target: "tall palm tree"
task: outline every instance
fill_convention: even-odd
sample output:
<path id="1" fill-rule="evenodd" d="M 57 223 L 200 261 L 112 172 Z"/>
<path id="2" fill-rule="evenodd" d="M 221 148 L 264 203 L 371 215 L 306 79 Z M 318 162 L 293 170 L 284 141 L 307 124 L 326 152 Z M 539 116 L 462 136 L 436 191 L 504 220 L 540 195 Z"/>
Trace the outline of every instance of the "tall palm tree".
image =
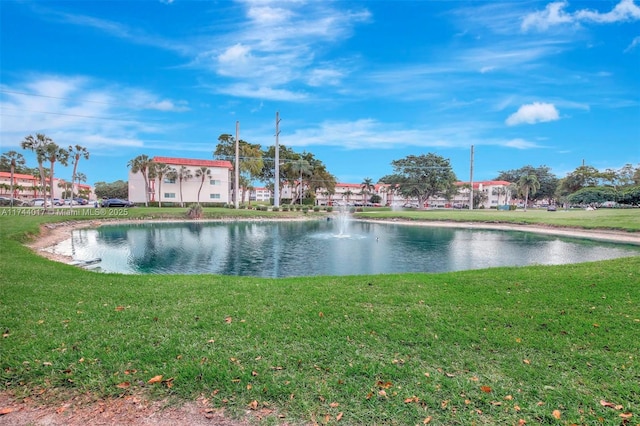
<path id="1" fill-rule="evenodd" d="M 370 194 L 375 187 L 375 186 L 372 181 L 372 179 L 367 177 L 368 178 L 365 178 L 361 184 L 361 191 L 363 195 L 363 205 L 366 205 L 367 203 L 366 199 L 368 194 Z"/>
<path id="2" fill-rule="evenodd" d="M 521 176 L 518 182 L 519 193 L 525 196 L 524 211 L 526 211 L 528 203 L 529 194 L 535 194 L 540 187 L 540 184 L 536 175 L 532 174 Z"/>
<path id="3" fill-rule="evenodd" d="M 299 196 L 300 204 L 302 204 L 303 196 L 304 195 L 303 188 L 303 175 L 305 176 L 311 174 L 312 168 L 309 162 L 301 158 L 291 164 L 292 172 L 293 172 L 299 175 Z"/>
<path id="4" fill-rule="evenodd" d="M 500 200 L 501 196 L 505 195 L 505 204 L 506 202 L 506 197 L 507 191 L 506 187 L 502 186 L 500 187 L 494 187 L 492 190 L 492 195 L 497 195 L 498 199 L 497 200 L 497 205 L 500 206 Z"/>
<path id="5" fill-rule="evenodd" d="M 149 196 L 149 170 L 153 163 L 151 159 L 146 155 L 142 154 L 129 161 L 127 165 L 131 170 L 134 174 L 139 172 L 142 174 L 145 185 L 145 206 L 149 207 L 148 206 Z"/>
<path id="6" fill-rule="evenodd" d="M 71 199 L 74 195 L 73 192 L 74 188 L 73 185 L 75 184 L 77 177 L 77 172 L 78 164 L 81 158 L 88 160 L 90 155 L 88 149 L 77 144 L 75 146 L 69 145 L 68 151 L 70 156 L 73 160 L 72 185 L 72 190 Z"/>
<path id="7" fill-rule="evenodd" d="M 54 191 L 54 167 L 56 162 L 58 162 L 66 167 L 68 163 L 69 153 L 66 149 L 60 147 L 55 143 L 53 142 L 45 146 L 44 155 L 44 159 L 50 162 L 49 178 L 50 182 L 50 194 L 53 205 Z"/>
<path id="8" fill-rule="evenodd" d="M 183 166 L 181 166 L 179 170 L 177 172 L 177 178 L 179 181 L 180 199 L 181 207 L 184 207 L 182 191 L 182 182 L 190 179 L 194 177 L 193 176 L 191 172 L 187 167 Z"/>
<path id="9" fill-rule="evenodd" d="M 53 143 L 52 139 L 43 134 L 37 133 L 35 137 L 31 135 L 27 136 L 21 143 L 21 148 L 30 150 L 35 153 L 40 177 L 40 188 L 43 193 L 45 201 L 42 206 L 46 211 L 46 178 L 43 164 L 45 160 L 45 147 L 49 144 Z"/>
<path id="10" fill-rule="evenodd" d="M 12 150 L 5 153 L 0 157 L 0 163 L 9 163 L 10 171 L 10 207 L 13 207 L 14 203 L 15 194 L 14 193 L 14 176 L 15 170 L 17 166 L 23 167 L 25 164 L 25 160 L 23 155 Z"/>
<path id="11" fill-rule="evenodd" d="M 162 195 L 161 187 L 164 177 L 173 170 L 175 170 L 172 167 L 164 163 L 155 163 L 154 170 L 155 168 L 155 176 L 158 180 L 158 203 L 159 207 L 162 207 L 161 203 Z"/>
<path id="12" fill-rule="evenodd" d="M 206 179 L 211 177 L 211 171 L 208 167 L 204 166 L 201 167 L 195 171 L 195 177 L 200 178 L 201 180 L 200 187 L 199 187 L 197 199 L 199 204 L 200 200 L 200 195 L 203 184 Z"/>

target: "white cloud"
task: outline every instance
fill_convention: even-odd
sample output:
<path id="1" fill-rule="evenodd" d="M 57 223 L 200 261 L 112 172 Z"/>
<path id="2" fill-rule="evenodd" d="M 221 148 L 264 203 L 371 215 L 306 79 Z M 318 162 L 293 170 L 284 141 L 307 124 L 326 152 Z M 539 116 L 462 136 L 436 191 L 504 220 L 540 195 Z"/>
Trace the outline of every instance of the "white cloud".
<path id="1" fill-rule="evenodd" d="M 606 24 L 611 23 L 640 20 L 640 8 L 635 4 L 633 0 L 622 0 L 609 12 L 603 13 L 596 11 L 585 9 L 579 10 L 573 13 L 570 13 L 563 10 L 570 4 L 566 1 L 552 2 L 547 5 L 544 10 L 531 13 L 525 16 L 521 24 L 521 30 L 526 31 L 533 29 L 544 31 L 553 26 L 564 24 L 578 24 L 582 22 L 592 22 Z"/>
<path id="2" fill-rule="evenodd" d="M 598 23 L 612 23 L 619 22 L 640 20 L 640 7 L 636 6 L 633 0 L 621 0 L 614 8 L 613 10 L 607 13 L 600 13 L 596 11 L 586 10 L 582 10 L 575 13 L 576 18 L 577 20 L 592 21 Z"/>
<path id="3" fill-rule="evenodd" d="M 85 77 L 63 77 L 51 75 L 29 76 L 29 80 L 12 86 L 2 85 L 3 96 L 0 105 L 3 115 L 13 117 L 3 121 L 0 131 L 0 140 L 18 143 L 29 133 L 44 132 L 62 146 L 72 142 L 81 144 L 91 150 L 109 150 L 115 147 L 139 147 L 143 145 L 140 134 L 163 133 L 168 128 L 154 117 L 144 116 L 150 111 L 183 111 L 188 109 L 186 102 L 159 98 L 148 91 L 129 87 L 104 85 Z"/>
<path id="4" fill-rule="evenodd" d="M 536 28 L 540 30 L 545 30 L 554 25 L 573 22 L 573 17 L 562 10 L 569 4 L 565 1 L 549 3 L 543 11 L 535 12 L 528 15 L 522 20 L 521 28 L 526 31 L 532 28 Z"/>
<path id="5" fill-rule="evenodd" d="M 512 148 L 524 150 L 525 149 L 537 148 L 541 147 L 537 144 L 520 138 L 516 138 L 508 141 L 504 144 L 504 146 Z"/>
<path id="6" fill-rule="evenodd" d="M 534 102 L 535 103 L 523 105 L 514 113 L 506 119 L 506 123 L 508 126 L 512 126 L 520 124 L 533 124 L 541 122 L 555 121 L 559 119 L 559 113 L 553 104 Z"/>
<path id="7" fill-rule="evenodd" d="M 624 51 L 626 53 L 634 49 L 638 46 L 640 45 L 640 36 L 638 36 L 634 38 L 630 44 Z"/>

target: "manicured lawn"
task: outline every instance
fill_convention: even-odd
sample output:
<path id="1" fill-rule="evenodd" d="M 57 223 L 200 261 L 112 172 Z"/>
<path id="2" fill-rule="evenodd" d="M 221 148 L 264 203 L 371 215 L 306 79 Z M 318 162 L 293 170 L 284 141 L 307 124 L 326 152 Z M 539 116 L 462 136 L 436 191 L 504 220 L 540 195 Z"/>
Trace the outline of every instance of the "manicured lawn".
<path id="1" fill-rule="evenodd" d="M 143 393 L 151 397 L 193 400 L 201 395 L 239 417 L 248 407 L 264 411 L 264 424 L 422 424 L 429 418 L 432 424 L 517 424 L 521 419 L 530 424 L 621 424 L 630 414 L 629 424 L 637 424 L 640 411 L 640 257 L 574 265 L 492 269 L 457 273 L 267 279 L 204 275 L 140 276 L 95 273 L 42 259 L 20 244 L 44 222 L 69 218 L 34 216 L 0 216 L 0 326 L 4 335 L 0 343 L 1 388 L 19 394 L 53 398 L 61 391 L 90 392 L 99 397 Z M 519 220 L 543 220 L 556 225 L 584 225 L 597 214 L 602 227 L 638 230 L 638 210 L 598 212 L 474 212 L 462 219 L 464 212 L 410 212 L 414 219 L 434 213 L 442 221 L 446 213 L 462 220 L 496 220 L 490 213 Z M 180 209 L 133 209 L 128 218 L 171 216 Z M 234 213 L 210 209 L 207 216 Z M 161 374 L 158 383 L 147 383 Z"/>
<path id="2" fill-rule="evenodd" d="M 400 218 L 412 220 L 453 221 L 466 222 L 470 221 L 491 222 L 499 222 L 521 224 L 543 224 L 552 226 L 573 227 L 588 229 L 617 229 L 635 232 L 640 231 L 640 209 L 600 209 L 593 211 L 589 211 L 577 209 L 549 212 L 543 209 L 529 209 L 525 212 L 521 210 L 510 211 L 482 210 L 446 210 L 442 209 L 426 210 L 411 210 L 393 211 L 386 209 L 368 209 L 363 213 L 358 213 L 358 217 L 377 218 Z"/>

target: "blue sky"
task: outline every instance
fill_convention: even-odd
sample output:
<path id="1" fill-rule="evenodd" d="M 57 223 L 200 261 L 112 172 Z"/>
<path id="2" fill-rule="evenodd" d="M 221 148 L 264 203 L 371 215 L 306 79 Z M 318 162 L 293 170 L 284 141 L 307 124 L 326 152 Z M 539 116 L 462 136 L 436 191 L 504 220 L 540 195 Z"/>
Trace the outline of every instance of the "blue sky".
<path id="1" fill-rule="evenodd" d="M 0 5 L 0 151 L 19 150 L 34 167 L 34 157 L 18 147 L 27 134 L 44 133 L 62 146 L 79 144 L 88 148 L 92 158 L 79 164 L 89 183 L 127 179 L 127 162 L 139 154 L 211 159 L 220 133 L 235 134 L 236 120 L 240 122 L 240 138 L 267 147 L 275 142 L 275 113 L 281 114 L 279 142 L 295 150 L 312 152 L 340 182 L 360 183 L 366 177 L 376 180 L 392 171 L 391 160 L 432 152 L 450 159 L 459 180 L 469 180 L 471 144 L 475 150 L 474 181 L 494 179 L 500 171 L 546 164 L 561 178 L 584 162 L 601 170 L 640 163 L 640 5 L 632 0 L 539 2 L 246 0 L 226 1 L 55 1 L 1 0 Z M 57 177 L 70 178 L 71 168 L 56 167 Z"/>

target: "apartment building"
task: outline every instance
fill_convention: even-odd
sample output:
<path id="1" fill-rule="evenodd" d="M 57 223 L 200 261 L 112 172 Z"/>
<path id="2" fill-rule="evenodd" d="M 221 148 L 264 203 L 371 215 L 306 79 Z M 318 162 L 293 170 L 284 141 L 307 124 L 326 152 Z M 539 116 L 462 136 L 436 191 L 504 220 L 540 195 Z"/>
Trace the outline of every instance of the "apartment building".
<path id="1" fill-rule="evenodd" d="M 141 205 L 146 201 L 145 191 L 148 191 L 149 201 L 153 202 L 158 201 L 164 203 L 193 203 L 197 202 L 206 203 L 229 203 L 231 198 L 231 174 L 233 167 L 230 161 L 222 160 L 208 160 L 157 156 L 152 158 L 152 162 L 167 164 L 179 173 L 182 169 L 182 180 L 178 177 L 163 176 L 161 182 L 159 178 L 150 179 L 148 188 L 145 188 L 144 178 L 140 172 L 136 173 L 129 172 L 128 180 L 129 200 Z M 199 171 L 204 171 L 204 175 L 198 176 Z"/>
<path id="2" fill-rule="evenodd" d="M 0 196 L 11 198 L 12 197 L 18 200 L 27 201 L 36 198 L 45 196 L 41 186 L 39 176 L 35 176 L 24 174 L 14 173 L 13 180 L 13 194 L 11 194 L 11 172 L 0 172 Z M 54 178 L 53 183 L 53 192 L 50 196 L 48 190 L 46 195 L 55 198 L 63 198 L 64 191 L 69 186 L 64 179 Z M 74 186 L 74 195 L 89 199 L 94 197 L 93 187 L 89 185 L 76 183 Z M 47 187 L 51 186 L 47 177 Z"/>

